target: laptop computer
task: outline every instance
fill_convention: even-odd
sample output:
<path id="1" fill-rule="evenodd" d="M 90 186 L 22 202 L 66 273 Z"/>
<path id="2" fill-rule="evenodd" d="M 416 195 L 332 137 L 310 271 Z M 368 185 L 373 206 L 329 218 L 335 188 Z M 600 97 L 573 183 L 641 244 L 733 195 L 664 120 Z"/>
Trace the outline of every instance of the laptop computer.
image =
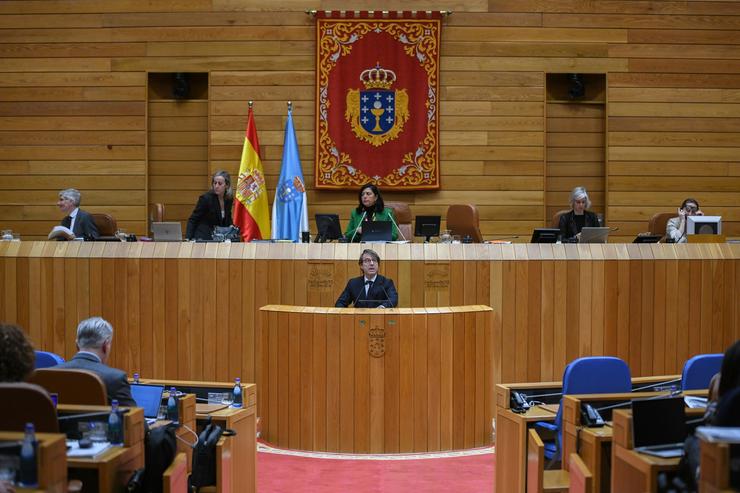
<path id="1" fill-rule="evenodd" d="M 182 226 L 180 222 L 152 222 L 151 228 L 154 241 L 173 241 L 182 242 Z"/>
<path id="2" fill-rule="evenodd" d="M 579 243 L 606 243 L 609 235 L 610 229 L 609 227 L 583 227 L 581 231 L 581 235 Z"/>
<path id="3" fill-rule="evenodd" d="M 388 242 L 392 240 L 392 221 L 367 221 L 362 223 L 362 233 L 361 242 Z"/>
<path id="4" fill-rule="evenodd" d="M 684 399 L 680 397 L 668 397 L 662 398 L 636 399 L 632 401 L 633 427 L 633 443 L 635 451 L 664 458 L 679 457 L 683 455 L 683 443 L 687 435 L 684 405 Z"/>
<path id="5" fill-rule="evenodd" d="M 151 418 L 156 421 L 162 401 L 164 386 L 157 385 L 135 384 L 131 384 L 130 386 L 133 399 L 135 400 L 138 406 L 143 408 L 145 417 L 148 422 Z"/>

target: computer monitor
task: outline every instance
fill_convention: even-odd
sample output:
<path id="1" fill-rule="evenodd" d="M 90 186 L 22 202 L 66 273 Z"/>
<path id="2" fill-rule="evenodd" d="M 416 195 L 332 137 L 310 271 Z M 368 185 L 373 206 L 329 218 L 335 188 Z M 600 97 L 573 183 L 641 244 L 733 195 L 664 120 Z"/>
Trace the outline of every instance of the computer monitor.
<path id="1" fill-rule="evenodd" d="M 532 236 L 531 243 L 556 243 L 561 233 L 559 228 L 534 228 Z"/>
<path id="2" fill-rule="evenodd" d="M 717 235 L 722 234 L 722 227 L 721 216 L 687 216 L 687 234 L 712 234 Z"/>
<path id="3" fill-rule="evenodd" d="M 425 237 L 425 241 L 429 242 L 432 236 L 439 236 L 440 232 L 441 216 L 416 216 L 415 221 L 415 230 L 414 235 L 418 237 Z"/>
<path id="4" fill-rule="evenodd" d="M 315 239 L 316 242 L 324 242 L 327 240 L 335 240 L 341 238 L 342 236 L 341 228 L 338 214 L 316 214 L 315 216 L 318 234 Z"/>

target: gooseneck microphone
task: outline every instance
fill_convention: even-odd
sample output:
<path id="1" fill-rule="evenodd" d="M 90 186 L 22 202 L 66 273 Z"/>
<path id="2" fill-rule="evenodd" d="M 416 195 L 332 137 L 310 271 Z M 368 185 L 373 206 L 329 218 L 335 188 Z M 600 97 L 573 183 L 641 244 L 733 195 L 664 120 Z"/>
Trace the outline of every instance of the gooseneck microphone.
<path id="1" fill-rule="evenodd" d="M 350 243 L 352 243 L 357 233 L 357 229 L 361 226 L 358 225 L 358 228 L 356 228 L 350 240 Z M 362 216 L 360 220 L 360 224 L 362 223 L 367 213 L 367 211 L 363 211 L 363 212 Z"/>
<path id="2" fill-rule="evenodd" d="M 393 302 L 390 298 L 389 295 L 384 286 L 384 281 L 379 276 L 377 277 L 376 278 L 376 283 L 380 286 L 383 291 L 385 295 L 387 300 L 391 306 L 389 306 L 389 308 L 393 308 L 394 307 Z"/>
<path id="3" fill-rule="evenodd" d="M 407 241 L 401 230 L 395 220 L 392 213 L 390 215 L 391 220 L 404 241 Z"/>

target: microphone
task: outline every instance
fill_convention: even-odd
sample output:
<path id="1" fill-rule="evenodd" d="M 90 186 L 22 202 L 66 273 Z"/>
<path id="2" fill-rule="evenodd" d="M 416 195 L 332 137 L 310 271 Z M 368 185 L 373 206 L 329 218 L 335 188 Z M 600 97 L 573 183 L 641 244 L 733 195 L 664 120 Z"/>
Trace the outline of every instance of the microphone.
<path id="1" fill-rule="evenodd" d="M 392 213 L 390 215 L 391 220 L 400 234 L 404 241 L 408 241 L 403 234 L 401 230 L 395 220 Z"/>
<path id="2" fill-rule="evenodd" d="M 619 227 L 610 227 L 610 232 L 618 231 L 619 229 Z"/>
<path id="3" fill-rule="evenodd" d="M 381 288 L 383 291 L 389 304 L 393 305 L 393 301 L 390 298 L 388 293 L 384 287 L 384 283 L 383 280 L 378 277 L 376 283 L 378 283 Z M 392 308 L 395 306 L 391 306 L 388 308 Z"/>
<path id="4" fill-rule="evenodd" d="M 357 233 L 357 227 L 354 232 L 350 241 L 350 243 L 352 243 Z M 362 218 L 361 216 L 360 223 L 362 223 L 367 213 L 367 211 L 363 211 Z M 358 227 L 359 229 L 359 224 Z"/>

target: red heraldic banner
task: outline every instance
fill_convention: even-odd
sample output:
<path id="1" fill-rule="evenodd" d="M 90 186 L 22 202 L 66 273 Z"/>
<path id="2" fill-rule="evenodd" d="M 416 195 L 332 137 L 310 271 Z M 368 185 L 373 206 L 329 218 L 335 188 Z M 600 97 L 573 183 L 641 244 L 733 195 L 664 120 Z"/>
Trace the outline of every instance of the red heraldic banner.
<path id="1" fill-rule="evenodd" d="M 441 19 L 439 14 L 419 13 L 416 18 L 407 13 L 375 13 L 376 17 L 340 17 L 339 13 L 321 12 L 317 15 L 316 173 L 316 188 L 333 189 L 353 188 L 371 182 L 385 189 L 436 189 L 440 187 L 438 134 L 439 128 L 439 58 Z"/>

